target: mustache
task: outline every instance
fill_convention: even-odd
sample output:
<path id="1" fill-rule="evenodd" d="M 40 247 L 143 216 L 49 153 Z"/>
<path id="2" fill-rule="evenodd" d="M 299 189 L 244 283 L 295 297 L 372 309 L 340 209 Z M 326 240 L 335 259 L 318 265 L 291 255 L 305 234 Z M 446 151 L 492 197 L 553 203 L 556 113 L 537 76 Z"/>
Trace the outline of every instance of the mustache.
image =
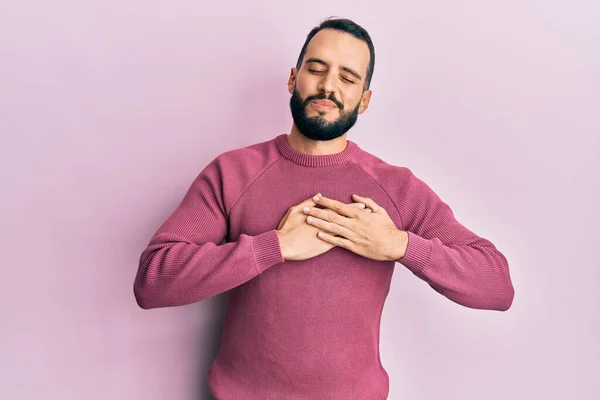
<path id="1" fill-rule="evenodd" d="M 305 107 L 310 101 L 317 100 L 329 100 L 333 102 L 340 110 L 343 110 L 344 108 L 343 104 L 334 97 L 336 96 L 332 94 L 329 96 L 324 95 L 326 94 L 321 93 L 320 94 L 309 96 L 305 99 L 304 103 Z"/>

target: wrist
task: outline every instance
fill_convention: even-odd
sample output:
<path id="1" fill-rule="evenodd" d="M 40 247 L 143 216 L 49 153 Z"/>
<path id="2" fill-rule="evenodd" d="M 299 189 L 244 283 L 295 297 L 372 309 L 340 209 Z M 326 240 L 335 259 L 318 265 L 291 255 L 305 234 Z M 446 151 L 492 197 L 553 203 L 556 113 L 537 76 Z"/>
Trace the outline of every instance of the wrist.
<path id="1" fill-rule="evenodd" d="M 397 235 L 397 239 L 395 248 L 397 251 L 393 259 L 395 260 L 399 260 L 403 258 L 406 254 L 408 246 L 409 238 L 408 231 L 398 230 Z"/>
<path id="2" fill-rule="evenodd" d="M 276 231 L 279 243 L 280 250 L 284 260 L 288 260 L 289 256 L 288 251 L 289 253 L 289 249 L 288 246 L 285 241 L 285 238 L 281 231 L 277 230 Z"/>

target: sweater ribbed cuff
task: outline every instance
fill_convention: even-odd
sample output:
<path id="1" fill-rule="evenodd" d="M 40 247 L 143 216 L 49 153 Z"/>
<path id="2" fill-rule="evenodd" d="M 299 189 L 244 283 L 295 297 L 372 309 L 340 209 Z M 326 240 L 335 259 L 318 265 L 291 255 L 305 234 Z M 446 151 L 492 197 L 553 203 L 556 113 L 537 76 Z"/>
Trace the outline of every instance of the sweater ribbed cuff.
<path id="1" fill-rule="evenodd" d="M 257 268 L 262 273 L 267 269 L 279 263 L 283 263 L 285 261 L 281 252 L 278 236 L 276 230 L 271 230 L 252 237 L 252 248 Z"/>
<path id="2" fill-rule="evenodd" d="M 408 232 L 408 244 L 406 254 L 400 259 L 398 261 L 410 270 L 417 275 L 422 275 L 427 268 L 431 259 L 432 249 L 430 241 L 411 232 Z"/>

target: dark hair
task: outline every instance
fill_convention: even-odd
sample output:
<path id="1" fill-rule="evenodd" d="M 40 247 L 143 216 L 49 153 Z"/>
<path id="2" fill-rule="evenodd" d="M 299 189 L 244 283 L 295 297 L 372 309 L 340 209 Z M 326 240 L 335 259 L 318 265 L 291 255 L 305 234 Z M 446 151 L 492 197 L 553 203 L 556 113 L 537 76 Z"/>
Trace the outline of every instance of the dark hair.
<path id="1" fill-rule="evenodd" d="M 375 64 L 375 53 L 373 44 L 370 36 L 364 28 L 349 19 L 337 18 L 328 18 L 319 25 L 310 31 L 302 48 L 297 63 L 296 68 L 299 70 L 301 66 L 310 40 L 320 31 L 324 29 L 331 29 L 346 32 L 357 38 L 366 42 L 368 46 L 370 54 L 370 60 L 365 81 L 364 89 L 368 89 L 369 88 L 373 73 Z"/>

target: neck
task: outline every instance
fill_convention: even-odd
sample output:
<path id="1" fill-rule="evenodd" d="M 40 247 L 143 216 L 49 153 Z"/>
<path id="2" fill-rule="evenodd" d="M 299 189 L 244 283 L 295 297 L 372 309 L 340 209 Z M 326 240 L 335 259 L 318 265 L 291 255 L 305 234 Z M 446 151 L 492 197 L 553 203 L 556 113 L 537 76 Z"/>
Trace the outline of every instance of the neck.
<path id="1" fill-rule="evenodd" d="M 318 141 L 309 139 L 300 133 L 300 132 L 294 123 L 290 133 L 287 137 L 287 142 L 291 148 L 299 152 L 310 155 L 329 155 L 343 152 L 347 146 L 346 133 L 336 139 L 325 141 Z"/>

